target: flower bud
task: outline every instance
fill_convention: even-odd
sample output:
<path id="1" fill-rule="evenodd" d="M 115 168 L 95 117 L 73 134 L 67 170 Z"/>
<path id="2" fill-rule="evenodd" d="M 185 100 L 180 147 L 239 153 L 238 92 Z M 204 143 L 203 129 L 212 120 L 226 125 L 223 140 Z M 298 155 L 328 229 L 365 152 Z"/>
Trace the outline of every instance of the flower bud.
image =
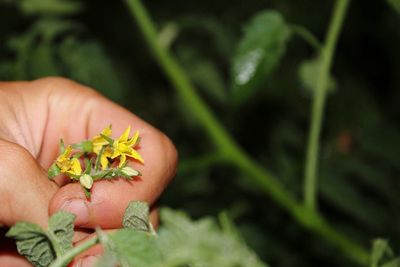
<path id="1" fill-rule="evenodd" d="M 87 189 L 91 189 L 93 184 L 93 180 L 91 176 L 87 174 L 85 174 L 81 176 L 79 180 L 81 185 L 85 188 Z"/>
<path id="2" fill-rule="evenodd" d="M 140 172 L 130 167 L 126 166 L 127 167 L 123 167 L 121 170 L 122 173 L 127 176 L 136 176 L 140 175 Z"/>

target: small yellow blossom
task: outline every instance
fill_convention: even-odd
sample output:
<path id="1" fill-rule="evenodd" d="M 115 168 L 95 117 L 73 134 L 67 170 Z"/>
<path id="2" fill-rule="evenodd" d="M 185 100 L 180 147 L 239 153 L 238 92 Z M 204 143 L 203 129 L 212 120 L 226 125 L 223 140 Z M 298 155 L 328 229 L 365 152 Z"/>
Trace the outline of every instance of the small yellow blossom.
<path id="1" fill-rule="evenodd" d="M 59 156 L 56 161 L 56 164 L 60 169 L 62 173 L 67 173 L 73 175 L 81 175 L 82 172 L 81 165 L 78 159 L 74 158 L 71 158 L 72 147 L 68 146 L 65 150 L 64 153 Z"/>
<path id="2" fill-rule="evenodd" d="M 113 153 L 111 148 L 110 147 L 106 147 L 103 152 L 100 159 L 101 169 L 104 170 L 107 168 L 109 163 L 108 158 L 112 158 L 111 157 Z"/>
<path id="3" fill-rule="evenodd" d="M 98 155 L 103 146 L 109 144 L 107 140 L 103 137 L 100 135 L 93 137 L 92 142 L 93 152 L 97 154 Z M 102 130 L 101 134 L 107 137 L 110 137 L 112 133 L 111 125 L 109 125 L 109 126 Z"/>
<path id="4" fill-rule="evenodd" d="M 120 160 L 119 167 L 123 166 L 123 165 L 126 161 L 126 156 L 131 157 L 137 160 L 142 163 L 144 163 L 144 161 L 140 154 L 133 148 L 137 145 L 137 144 L 139 136 L 139 132 L 137 130 L 135 133 L 133 137 L 129 138 L 131 127 L 129 126 L 119 138 L 114 141 L 113 146 L 113 153 L 111 156 L 112 160 L 113 159 L 119 156 L 120 156 Z"/>

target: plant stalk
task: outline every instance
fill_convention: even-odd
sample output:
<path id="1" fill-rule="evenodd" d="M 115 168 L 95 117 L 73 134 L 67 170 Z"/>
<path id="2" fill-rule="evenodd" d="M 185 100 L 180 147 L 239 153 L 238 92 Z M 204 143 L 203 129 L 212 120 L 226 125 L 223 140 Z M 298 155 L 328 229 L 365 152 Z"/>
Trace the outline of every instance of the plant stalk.
<path id="1" fill-rule="evenodd" d="M 201 125 L 212 141 L 223 155 L 227 158 L 232 165 L 238 168 L 248 175 L 249 179 L 286 211 L 301 225 L 310 231 L 315 233 L 340 249 L 349 258 L 361 265 L 367 265 L 369 254 L 364 248 L 336 230 L 319 214 L 314 211 L 307 208 L 296 200 L 291 193 L 286 190 L 279 181 L 246 154 L 234 141 L 215 116 L 198 95 L 194 87 L 186 75 L 184 71 L 170 52 L 170 51 L 158 43 L 158 34 L 154 24 L 146 10 L 139 0 L 126 0 L 131 13 L 136 20 L 138 26 L 142 32 L 155 58 L 179 95 L 187 105 L 188 109 Z"/>
<path id="2" fill-rule="evenodd" d="M 305 164 L 303 193 L 305 206 L 311 209 L 316 209 L 317 203 L 317 176 L 319 152 L 319 146 L 323 116 L 329 82 L 330 72 L 333 58 L 338 39 L 343 23 L 349 2 L 349 0 L 336 0 L 331 20 L 325 41 L 320 53 L 321 61 L 321 66 L 317 75 L 316 91 L 313 97 L 311 112 L 311 121 L 309 133 Z"/>
<path id="3" fill-rule="evenodd" d="M 97 236 L 93 238 L 92 238 L 76 247 L 73 248 L 69 250 L 63 255 L 59 257 L 57 257 L 55 261 L 51 263 L 50 267 L 63 267 L 68 265 L 76 256 L 85 251 L 99 242 L 99 240 Z"/>

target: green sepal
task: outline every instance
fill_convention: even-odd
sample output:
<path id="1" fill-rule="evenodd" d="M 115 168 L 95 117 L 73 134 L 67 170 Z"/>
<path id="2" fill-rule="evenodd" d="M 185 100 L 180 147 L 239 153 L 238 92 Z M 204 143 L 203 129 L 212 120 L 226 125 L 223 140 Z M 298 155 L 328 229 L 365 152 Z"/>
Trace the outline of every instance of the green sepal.
<path id="1" fill-rule="evenodd" d="M 79 159 L 84 153 L 85 152 L 77 152 L 79 153 L 75 153 L 72 157 L 73 158 Z"/>
<path id="2" fill-rule="evenodd" d="M 101 160 L 101 158 L 104 152 L 105 148 L 105 146 L 102 146 L 101 150 L 100 150 L 98 155 L 97 156 L 95 164 L 95 171 L 98 171 L 100 166 Z"/>
<path id="3" fill-rule="evenodd" d="M 52 179 L 60 174 L 61 174 L 61 169 L 58 167 L 56 163 L 53 163 L 50 167 L 48 171 L 48 178 L 51 179 Z"/>
<path id="4" fill-rule="evenodd" d="M 91 198 L 91 194 L 90 190 L 86 189 L 85 187 L 81 186 L 84 192 L 87 199 L 90 199 Z"/>
<path id="5" fill-rule="evenodd" d="M 89 153 L 93 152 L 93 145 L 92 141 L 88 140 L 84 141 L 80 143 L 74 144 L 71 146 L 76 149 L 78 149 L 85 153 Z"/>
<path id="6" fill-rule="evenodd" d="M 59 150 L 60 150 L 60 154 L 63 154 L 65 151 L 65 144 L 63 139 L 60 139 Z"/>
<path id="7" fill-rule="evenodd" d="M 114 141 L 113 139 L 103 134 L 100 134 L 100 136 L 106 140 L 110 145 L 113 145 Z"/>
<path id="8" fill-rule="evenodd" d="M 92 166 L 92 159 L 88 160 L 89 159 L 85 158 L 86 170 L 85 168 L 84 174 L 91 174 Z"/>

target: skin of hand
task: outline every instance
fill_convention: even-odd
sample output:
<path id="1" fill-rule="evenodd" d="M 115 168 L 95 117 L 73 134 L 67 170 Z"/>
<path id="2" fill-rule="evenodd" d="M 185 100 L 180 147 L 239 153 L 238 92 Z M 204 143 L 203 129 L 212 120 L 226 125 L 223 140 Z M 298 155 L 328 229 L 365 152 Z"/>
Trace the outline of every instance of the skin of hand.
<path id="1" fill-rule="evenodd" d="M 124 211 L 131 200 L 142 200 L 147 202 L 153 207 L 159 196 L 175 174 L 177 161 L 176 149 L 168 137 L 124 108 L 112 102 L 91 89 L 69 80 L 61 78 L 45 78 L 29 82 L 0 82 L 0 200 L 2 204 L 0 211 L 0 224 L 9 227 L 20 221 L 29 221 L 47 227 L 48 216 L 60 210 L 72 211 L 77 216 L 75 227 L 82 230 L 77 232 L 75 240 L 87 238 L 94 227 L 99 226 L 106 230 L 120 229 Z M 69 183 L 61 177 L 51 182 L 47 177 L 46 171 L 58 155 L 59 139 L 63 138 L 66 144 L 76 143 L 93 137 L 111 123 L 114 137 L 118 137 L 129 124 L 133 130 L 140 130 L 141 142 L 138 151 L 145 160 L 144 164 L 132 161 L 128 164 L 142 172 L 140 179 L 130 180 L 99 181 L 93 184 L 91 201 L 86 199 L 79 183 Z M 0 266 L 22 266 L 31 266 L 9 246 L 9 241 L 0 240 Z M 87 265 L 94 259 L 86 256 L 101 253 L 97 247 L 84 254 Z M 153 224 L 157 224 L 157 210 L 152 208 L 151 216 Z M 78 259 L 74 262 L 86 267 L 85 262 Z"/>

